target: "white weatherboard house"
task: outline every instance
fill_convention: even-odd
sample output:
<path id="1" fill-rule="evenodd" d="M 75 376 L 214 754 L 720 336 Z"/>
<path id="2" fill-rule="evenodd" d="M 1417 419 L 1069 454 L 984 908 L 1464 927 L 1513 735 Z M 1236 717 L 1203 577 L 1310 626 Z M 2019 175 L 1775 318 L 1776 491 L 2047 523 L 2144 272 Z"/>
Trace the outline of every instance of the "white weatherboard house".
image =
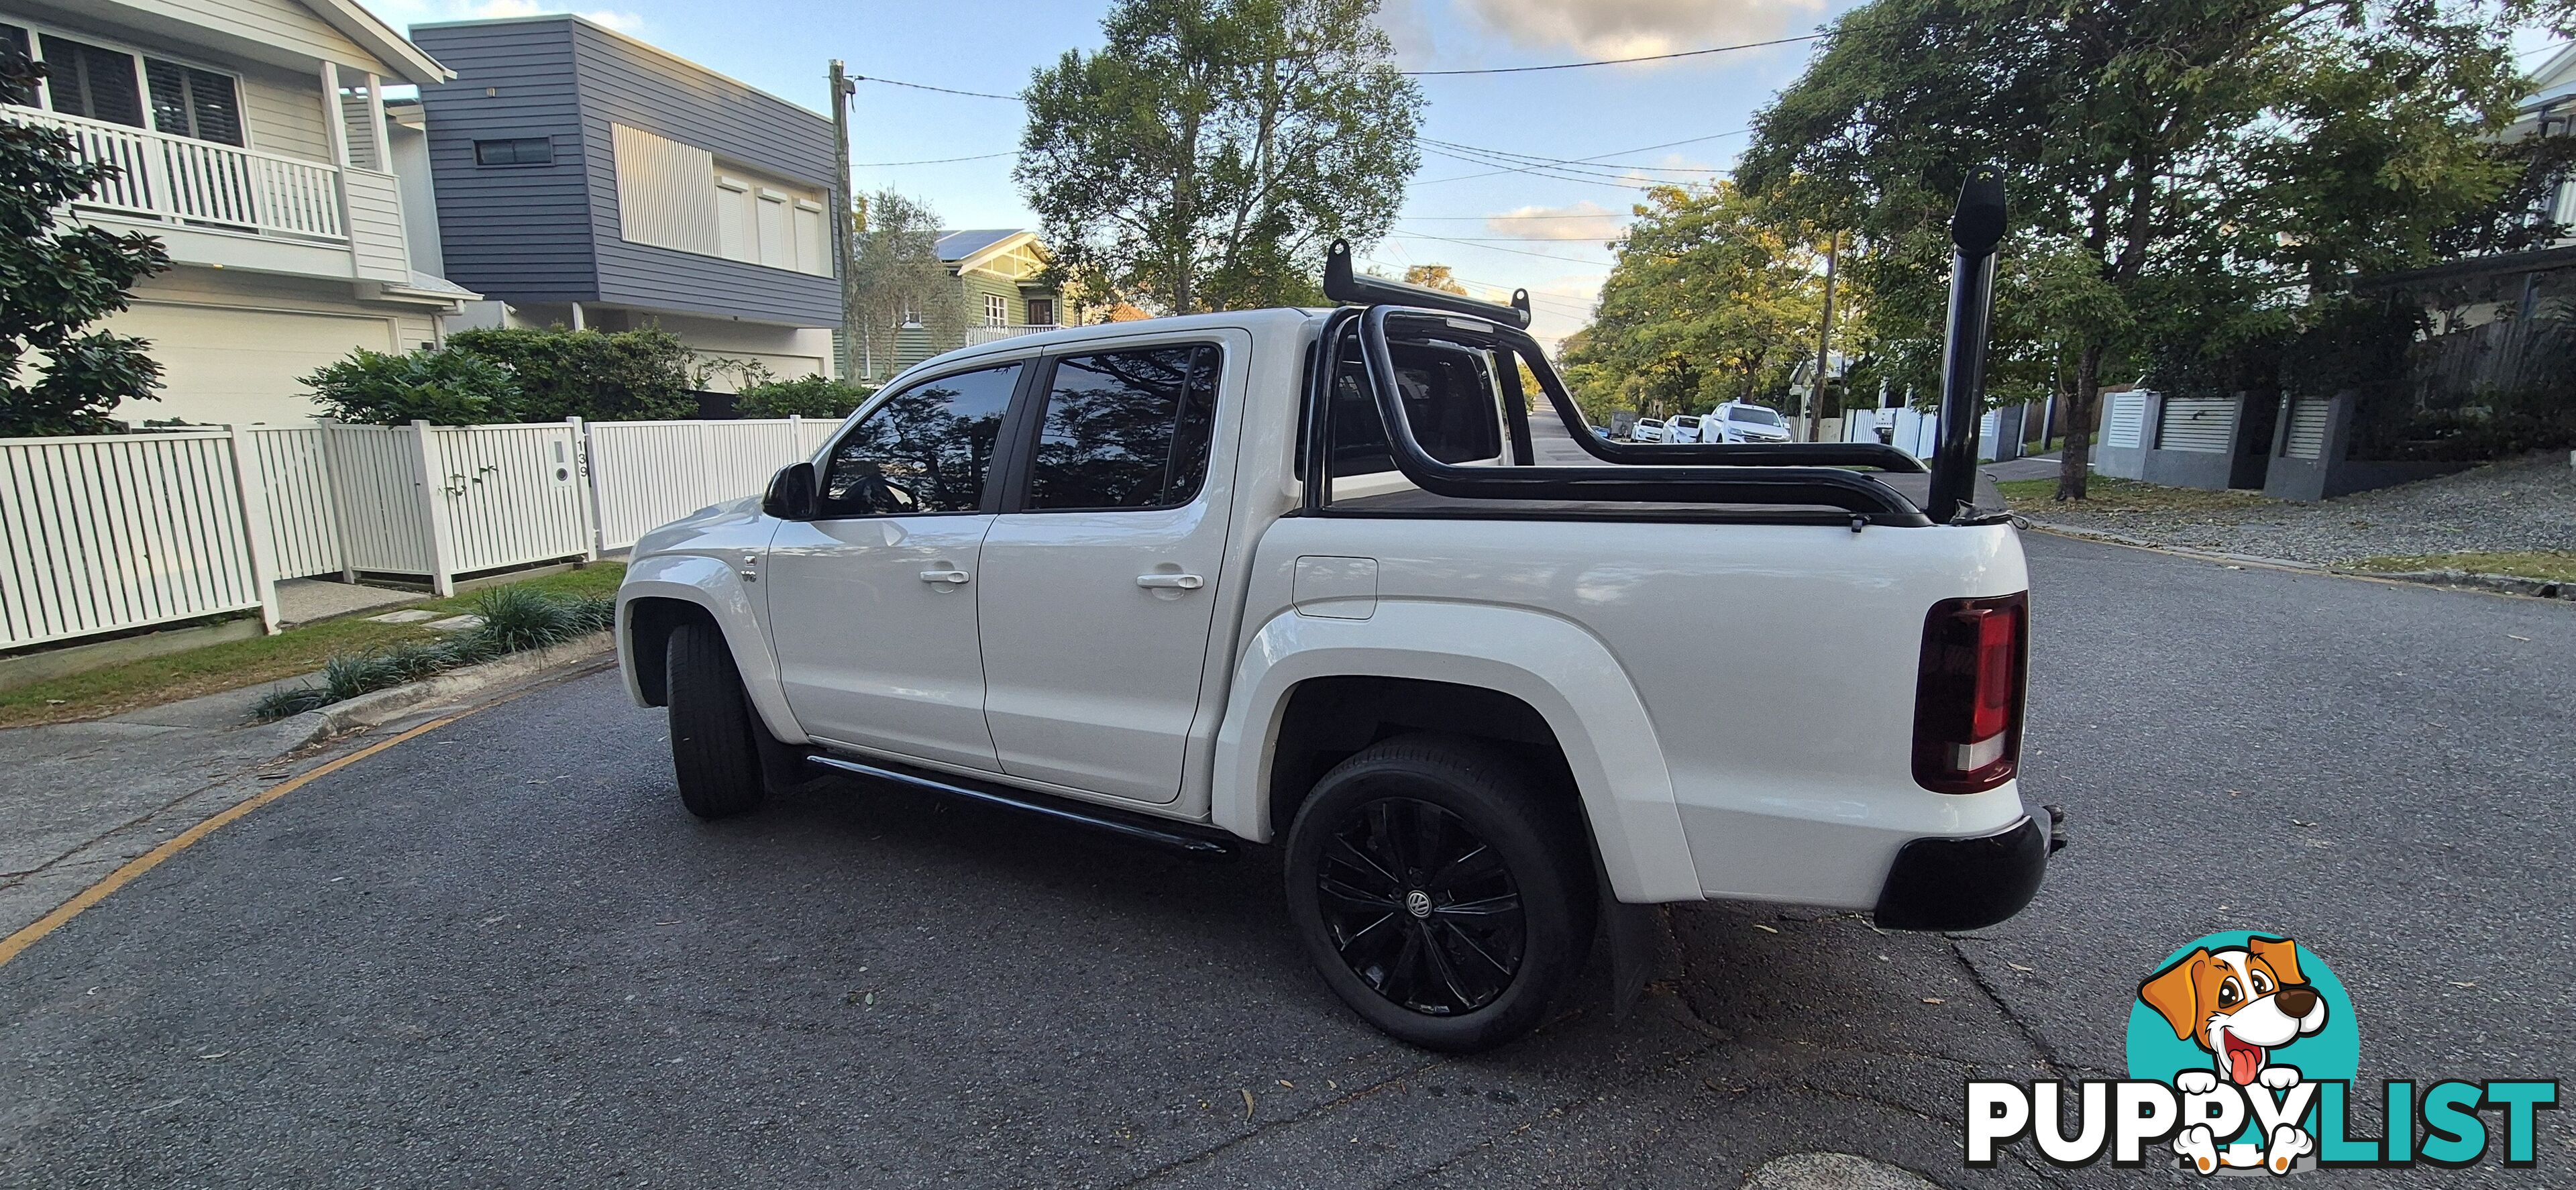
<path id="1" fill-rule="evenodd" d="M 136 286 L 132 310 L 106 321 L 106 328 L 147 338 L 165 373 L 160 401 L 126 403 L 115 416 L 130 423 L 174 418 L 193 423 L 282 423 L 312 418 L 318 411 L 295 378 L 361 347 L 401 352 L 435 341 L 439 321 L 473 295 L 438 278 L 434 260 L 414 260 L 432 211 L 406 208 L 396 163 L 403 155 L 383 114 L 386 85 L 433 85 L 454 75 L 352 0 L 81 0 L 68 4 L 0 0 L 0 40 L 46 65 L 48 78 L 33 95 L 0 95 L 0 116 L 68 130 L 86 155 L 118 163 L 126 172 L 75 207 L 74 217 L 111 230 L 145 232 L 164 242 L 175 267 Z"/>

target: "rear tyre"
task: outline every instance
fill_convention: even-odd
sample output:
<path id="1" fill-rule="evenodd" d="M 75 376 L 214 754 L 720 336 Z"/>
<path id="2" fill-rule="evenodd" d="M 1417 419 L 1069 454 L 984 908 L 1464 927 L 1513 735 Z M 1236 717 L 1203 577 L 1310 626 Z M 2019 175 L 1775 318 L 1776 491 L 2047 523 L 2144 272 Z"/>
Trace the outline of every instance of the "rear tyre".
<path id="1" fill-rule="evenodd" d="M 766 735 L 751 711 L 732 655 L 718 627 L 696 620 L 675 627 L 666 649 L 669 736 L 679 792 L 685 808 L 701 818 L 716 819 L 748 813 L 761 807 L 767 788 L 763 773 L 761 738 Z"/>
<path id="2" fill-rule="evenodd" d="M 1594 893 L 1578 811 L 1506 753 L 1471 741 L 1415 734 L 1384 741 L 1353 755 L 1324 776 L 1301 807 L 1289 834 L 1285 876 L 1292 927 L 1323 978 L 1348 1005 L 1384 1032 L 1417 1046 L 1451 1052 L 1475 1052 L 1513 1040 L 1538 1025 L 1579 974 L 1591 944 Z"/>

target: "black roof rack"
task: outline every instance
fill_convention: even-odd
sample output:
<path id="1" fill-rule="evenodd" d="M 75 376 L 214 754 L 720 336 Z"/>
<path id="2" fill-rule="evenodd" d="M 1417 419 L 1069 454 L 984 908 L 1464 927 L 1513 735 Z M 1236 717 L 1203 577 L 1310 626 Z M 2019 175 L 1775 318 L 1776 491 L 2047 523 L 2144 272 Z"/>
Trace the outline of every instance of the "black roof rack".
<path id="1" fill-rule="evenodd" d="M 1351 249 L 1346 241 L 1337 239 L 1328 248 L 1323 288 L 1327 298 L 1337 303 L 1366 306 L 1395 305 L 1473 315 L 1524 330 L 1531 324 L 1531 303 L 1527 289 L 1515 290 L 1509 305 L 1479 300 L 1441 290 L 1359 274 L 1354 269 Z"/>

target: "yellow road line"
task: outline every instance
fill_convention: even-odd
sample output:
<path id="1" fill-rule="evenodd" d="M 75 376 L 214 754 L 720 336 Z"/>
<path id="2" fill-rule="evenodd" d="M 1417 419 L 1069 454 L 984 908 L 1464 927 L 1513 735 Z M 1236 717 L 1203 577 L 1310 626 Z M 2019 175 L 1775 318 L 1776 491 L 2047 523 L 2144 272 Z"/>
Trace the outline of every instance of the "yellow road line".
<path id="1" fill-rule="evenodd" d="M 0 940 L 0 965 L 4 965 L 29 947 L 124 885 L 227 825 L 305 785 L 421 735 L 457 721 L 486 707 L 479 707 L 433 720 L 331 761 L 267 789 L 207 819 L 123 865 L 33 923 Z"/>

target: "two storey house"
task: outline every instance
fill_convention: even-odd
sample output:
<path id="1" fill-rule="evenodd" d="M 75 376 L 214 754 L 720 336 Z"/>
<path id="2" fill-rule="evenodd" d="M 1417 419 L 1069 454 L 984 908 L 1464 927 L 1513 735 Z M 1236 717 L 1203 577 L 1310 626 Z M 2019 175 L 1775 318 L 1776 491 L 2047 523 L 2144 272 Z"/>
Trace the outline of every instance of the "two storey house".
<path id="1" fill-rule="evenodd" d="M 436 197 L 439 243 L 447 276 L 487 297 L 463 316 L 463 323 L 623 330 L 655 325 L 676 335 L 703 358 L 756 362 L 780 378 L 834 373 L 832 330 L 840 324 L 840 298 L 830 238 L 835 146 L 830 119 L 578 16 L 552 15 L 414 25 L 413 39 L 456 73 L 420 89 L 420 121 Z"/>
<path id="2" fill-rule="evenodd" d="M 107 329 L 145 337 L 165 376 L 160 400 L 125 403 L 115 416 L 128 422 L 251 423 L 302 420 L 317 411 L 296 378 L 359 347 L 398 352 L 431 342 L 469 294 L 438 277 L 435 263 L 414 260 L 409 223 L 430 213 L 405 207 L 383 108 L 387 85 L 438 85 L 452 73 L 351 0 L 82 0 L 78 3 L 0 0 L 0 44 L 44 64 L 46 77 L 31 93 L 0 94 L 0 117 L 68 131 L 84 155 L 120 165 L 123 173 L 74 206 L 70 216 L 114 231 L 145 231 L 165 243 L 175 268 L 138 284 L 131 309 L 106 321 Z"/>

